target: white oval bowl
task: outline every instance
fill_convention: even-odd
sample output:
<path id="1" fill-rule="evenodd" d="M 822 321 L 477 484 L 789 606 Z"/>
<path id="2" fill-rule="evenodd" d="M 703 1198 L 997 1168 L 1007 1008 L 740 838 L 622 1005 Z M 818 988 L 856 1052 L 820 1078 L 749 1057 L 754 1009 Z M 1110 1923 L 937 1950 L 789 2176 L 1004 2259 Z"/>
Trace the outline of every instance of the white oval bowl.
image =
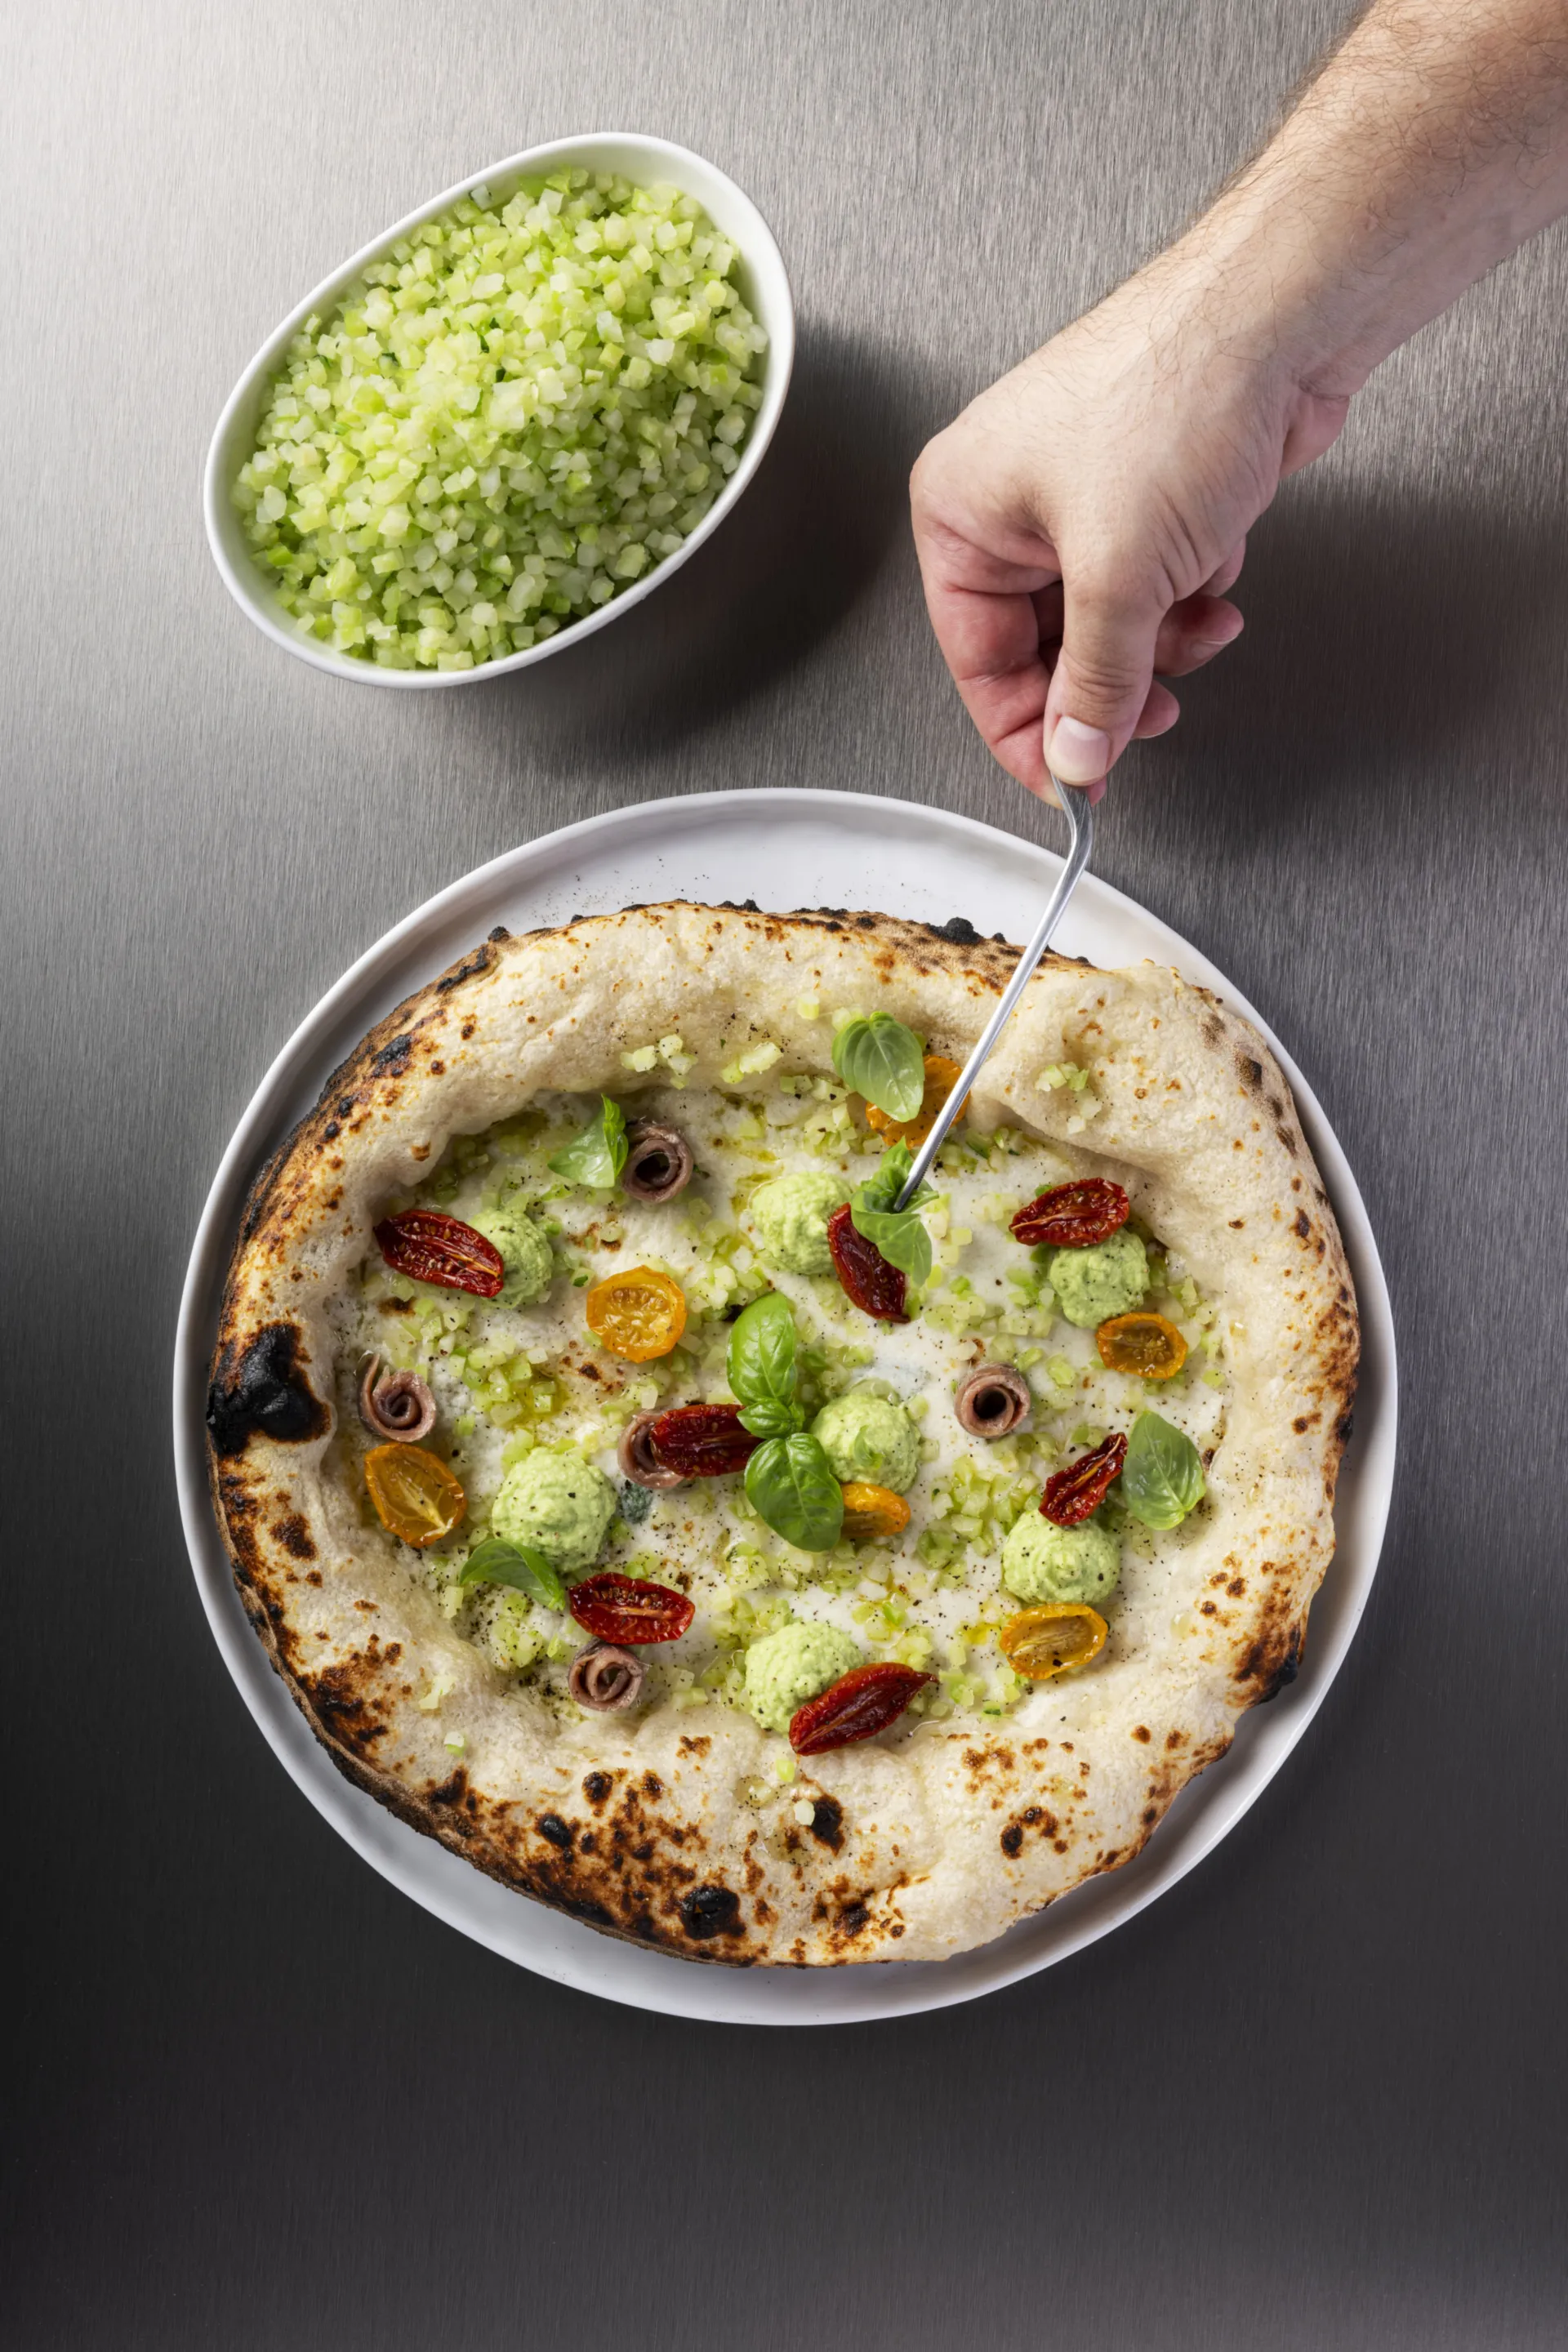
<path id="1" fill-rule="evenodd" d="M 337 677 L 386 687 L 421 688 L 468 685 L 525 667 L 604 628 L 652 593 L 714 532 L 752 478 L 771 441 L 788 389 L 795 348 L 794 306 L 785 267 L 768 226 L 746 194 L 715 165 L 679 145 L 637 133 L 593 133 L 543 143 L 469 175 L 383 232 L 315 288 L 276 329 L 246 368 L 223 408 L 207 455 L 203 494 L 206 535 L 219 573 L 246 616 L 283 649 Z M 678 549 L 592 614 L 569 623 L 538 645 L 464 671 L 395 670 L 350 656 L 300 634 L 249 551 L 229 489 L 239 467 L 251 450 L 265 394 L 292 337 L 312 313 L 328 311 L 359 276 L 400 240 L 481 186 L 504 201 L 516 183 L 564 166 L 615 172 L 641 185 L 671 184 L 698 200 L 715 225 L 740 250 L 742 290 L 770 341 L 763 360 L 762 399 L 735 471 L 702 520 Z"/>

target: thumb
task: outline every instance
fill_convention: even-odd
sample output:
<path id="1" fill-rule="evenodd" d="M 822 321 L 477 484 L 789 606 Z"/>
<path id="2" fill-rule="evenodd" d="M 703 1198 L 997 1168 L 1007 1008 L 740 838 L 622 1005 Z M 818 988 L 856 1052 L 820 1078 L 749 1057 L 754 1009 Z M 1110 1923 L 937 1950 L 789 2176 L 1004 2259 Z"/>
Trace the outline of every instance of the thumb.
<path id="1" fill-rule="evenodd" d="M 1130 741 L 1144 708 L 1152 680 L 1155 643 L 1163 609 L 1153 601 L 1079 578 L 1065 566 L 1063 643 L 1047 699 L 1043 731 L 1048 767 L 1065 782 L 1084 786 L 1101 779 Z"/>

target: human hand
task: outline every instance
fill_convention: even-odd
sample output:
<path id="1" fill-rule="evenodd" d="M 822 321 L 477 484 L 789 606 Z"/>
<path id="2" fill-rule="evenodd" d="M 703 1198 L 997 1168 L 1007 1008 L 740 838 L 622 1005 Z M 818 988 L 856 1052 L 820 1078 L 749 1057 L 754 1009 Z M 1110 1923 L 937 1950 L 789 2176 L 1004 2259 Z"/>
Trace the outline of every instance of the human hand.
<path id="1" fill-rule="evenodd" d="M 1045 754 L 1062 781 L 1089 785 L 1103 777 L 1131 739 L 1162 734 L 1179 716 L 1177 699 L 1158 679 L 1199 668 L 1241 632 L 1242 614 L 1224 594 L 1241 571 L 1246 535 L 1285 476 L 1326 450 L 1342 425 L 1349 396 L 1310 392 L 1283 360 L 1268 319 L 1239 316 L 1202 256 L 1175 247 L 981 395 L 921 452 L 911 478 L 913 524 L 928 606 L 939 644 L 971 716 L 1003 766 L 1034 793 L 1047 791 Z"/>

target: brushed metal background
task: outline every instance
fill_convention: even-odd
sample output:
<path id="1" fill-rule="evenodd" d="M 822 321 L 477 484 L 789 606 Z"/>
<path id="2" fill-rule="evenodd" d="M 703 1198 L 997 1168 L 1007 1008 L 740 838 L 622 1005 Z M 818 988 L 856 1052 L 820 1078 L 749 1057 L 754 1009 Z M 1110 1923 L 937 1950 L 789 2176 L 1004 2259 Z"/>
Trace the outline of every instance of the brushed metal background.
<path id="1" fill-rule="evenodd" d="M 233 1696 L 201 1620 L 176 1526 L 164 1414 L 175 1288 L 210 1171 L 264 1064 L 318 992 L 395 917 L 479 859 L 568 818 L 663 792 L 800 781 L 941 799 L 1006 825 L 1021 804 L 969 732 L 927 635 L 906 529 L 902 478 L 927 431 L 1175 229 L 1259 132 L 1344 10 L 1319 0 L 659 0 L 544 7 L 377 0 L 9 5 L 4 11 L 0 372 L 5 407 L 3 944 L 7 1812 L 15 2051 L 6 2339 L 26 2348 L 216 2347 L 1540 2347 L 1564 2338 L 1564 1733 L 1563 1097 L 1568 240 L 1543 238 L 1383 371 L 1331 459 L 1289 490 L 1253 541 L 1241 646 L 1190 688 L 1177 736 L 1129 760 L 1102 822 L 1099 868 L 1199 942 L 1265 1010 L 1309 1072 L 1361 1175 L 1394 1283 L 1407 1400 L 1403 1472 L 1384 1570 L 1352 1662 L 1298 1757 L 1217 1855 L 1152 1911 L 1079 1960 L 965 2011 L 812 2037 L 669 2024 L 552 1989 L 460 1942 L 363 1869 L 290 1789 Z M 741 179 L 779 234 L 801 304 L 799 377 L 773 455 L 738 514 L 679 580 L 607 635 L 513 681 L 415 700 L 342 687 L 271 650 L 221 593 L 199 530 L 198 469 L 212 419 L 243 361 L 301 290 L 380 226 L 470 168 L 561 131 L 626 125 L 692 143 Z"/>

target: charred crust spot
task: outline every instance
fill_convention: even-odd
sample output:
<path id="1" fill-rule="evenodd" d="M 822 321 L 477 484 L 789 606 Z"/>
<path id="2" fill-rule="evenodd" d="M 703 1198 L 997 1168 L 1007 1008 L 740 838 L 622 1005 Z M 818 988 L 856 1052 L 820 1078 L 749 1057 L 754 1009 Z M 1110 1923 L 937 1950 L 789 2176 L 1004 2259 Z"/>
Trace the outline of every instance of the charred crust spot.
<path id="1" fill-rule="evenodd" d="M 346 1095 L 340 1099 L 336 1108 L 336 1116 L 340 1120 L 348 1118 L 354 1108 L 355 1098 L 351 1095 Z"/>
<path id="2" fill-rule="evenodd" d="M 1305 1210 L 1299 1209 L 1294 1221 L 1294 1228 L 1299 1238 L 1304 1241 L 1310 1239 L 1312 1230 L 1310 1221 Z"/>
<path id="3" fill-rule="evenodd" d="M 318 1554 L 304 1517 L 298 1514 L 289 1514 L 274 1522 L 271 1532 L 281 1546 L 294 1558 L 304 1560 L 313 1560 Z"/>
<path id="4" fill-rule="evenodd" d="M 677 1906 L 687 1935 L 696 1940 L 705 1940 L 721 1936 L 731 1936 L 743 1932 L 740 1916 L 740 1898 L 732 1890 L 718 1884 L 698 1886 L 681 1897 Z"/>
<path id="5" fill-rule="evenodd" d="M 311 1710 L 330 1740 L 352 1753 L 361 1753 L 376 1739 L 386 1736 L 387 1727 L 377 1721 L 362 1690 L 362 1661 L 353 1658 L 325 1669 L 310 1685 L 310 1700 Z"/>
<path id="6" fill-rule="evenodd" d="M 707 1754 L 711 1745 L 711 1739 L 707 1735 L 696 1736 L 682 1735 L 679 1744 L 679 1752 L 683 1756 L 703 1757 Z"/>
<path id="7" fill-rule="evenodd" d="M 378 1076 L 395 1076 L 403 1074 L 407 1068 L 414 1043 L 412 1035 L 406 1033 L 393 1039 L 374 1055 L 371 1065 L 372 1072 Z"/>
<path id="8" fill-rule="evenodd" d="M 857 1896 L 842 1906 L 838 1914 L 837 1925 L 841 1934 L 847 1937 L 852 1938 L 859 1935 L 869 1923 L 869 1910 L 864 1898 Z"/>
<path id="9" fill-rule="evenodd" d="M 596 1809 L 603 1805 L 612 1792 L 613 1781 L 611 1776 L 601 1771 L 593 1771 L 585 1777 L 582 1785 L 584 1793 L 591 1804 Z"/>
<path id="10" fill-rule="evenodd" d="M 1293 1158 L 1296 1154 L 1298 1148 L 1295 1136 L 1289 1129 L 1281 1122 L 1276 1125 L 1276 1135 L 1281 1145 Z"/>
<path id="11" fill-rule="evenodd" d="M 430 1791 L 428 1801 L 431 1804 L 456 1808 L 463 1804 L 468 1796 L 468 1778 L 466 1769 L 459 1764 L 447 1780 Z"/>
<path id="12" fill-rule="evenodd" d="M 337 1120 L 331 1120 L 322 1130 L 323 1140 L 330 1141 L 335 1140 L 341 1134 L 341 1126 Z"/>
<path id="13" fill-rule="evenodd" d="M 313 1394 L 298 1362 L 300 1334 L 293 1324 L 278 1323 L 266 1326 L 240 1350 L 232 1340 L 220 1349 L 207 1401 L 206 1423 L 215 1454 L 227 1457 L 242 1453 L 253 1434 L 260 1433 L 278 1443 L 299 1444 L 323 1434 L 328 1425 L 327 1410 Z"/>
<path id="14" fill-rule="evenodd" d="M 651 1799 L 657 1800 L 664 1793 L 663 1783 L 656 1774 L 650 1770 L 644 1773 L 642 1786 L 645 1793 Z"/>
<path id="15" fill-rule="evenodd" d="M 816 1800 L 809 1829 L 811 1836 L 829 1851 L 835 1853 L 839 1852 L 844 1843 L 843 1811 L 839 1801 L 830 1796 L 822 1796 Z"/>
<path id="16" fill-rule="evenodd" d="M 509 940 L 511 935 L 505 925 L 497 924 L 486 936 L 490 943 L 499 943 Z"/>
<path id="17" fill-rule="evenodd" d="M 1152 1739 L 1152 1735 L 1149 1727 L 1143 1725 L 1138 1725 L 1132 1729 L 1131 1737 L 1142 1743 L 1148 1744 Z"/>
<path id="18" fill-rule="evenodd" d="M 471 979 L 481 975 L 489 969 L 492 960 L 486 946 L 482 945 L 437 981 L 435 986 L 437 993 L 448 992 Z"/>
<path id="19" fill-rule="evenodd" d="M 558 1814 L 552 1812 L 539 1816 L 536 1826 L 540 1835 L 561 1851 L 570 1853 L 573 1845 L 573 1833 L 569 1826 Z"/>
<path id="20" fill-rule="evenodd" d="M 1243 1086 L 1250 1091 L 1261 1091 L 1264 1075 L 1262 1065 L 1257 1059 L 1238 1051 L 1237 1057 L 1237 1066 Z"/>
<path id="21" fill-rule="evenodd" d="M 1004 1853 L 1012 1857 L 1016 1857 L 1022 1850 L 1024 1832 L 1022 1826 L 1016 1822 L 1008 1824 L 1000 1833 L 999 1843 Z"/>
<path id="22" fill-rule="evenodd" d="M 463 1023 L 459 1034 L 462 1041 L 466 1042 L 475 1034 L 478 1024 L 471 1016 Z"/>

